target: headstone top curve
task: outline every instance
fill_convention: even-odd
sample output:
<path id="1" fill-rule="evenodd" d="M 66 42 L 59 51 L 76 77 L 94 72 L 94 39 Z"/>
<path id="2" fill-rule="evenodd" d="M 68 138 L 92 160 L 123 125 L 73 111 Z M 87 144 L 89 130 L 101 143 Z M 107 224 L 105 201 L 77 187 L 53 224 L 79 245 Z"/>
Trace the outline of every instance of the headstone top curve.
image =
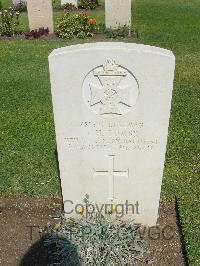
<path id="1" fill-rule="evenodd" d="M 151 53 L 160 54 L 164 56 L 170 57 L 175 60 L 175 57 L 172 51 L 170 50 L 154 46 L 133 43 L 117 42 L 99 42 L 95 43 L 91 43 L 72 45 L 60 48 L 53 50 L 49 56 L 49 58 L 56 56 L 61 55 L 72 52 L 91 49 L 122 49 L 138 51 L 138 52 Z"/>

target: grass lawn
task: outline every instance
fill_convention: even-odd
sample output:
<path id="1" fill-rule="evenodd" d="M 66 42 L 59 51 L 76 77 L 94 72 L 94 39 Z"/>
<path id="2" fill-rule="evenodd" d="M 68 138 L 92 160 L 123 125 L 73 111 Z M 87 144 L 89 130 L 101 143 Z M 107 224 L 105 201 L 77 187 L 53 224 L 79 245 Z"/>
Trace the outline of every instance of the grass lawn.
<path id="1" fill-rule="evenodd" d="M 200 0 L 134 0 L 133 5 L 134 28 L 139 31 L 139 40 L 130 39 L 126 41 L 154 45 L 172 50 L 176 56 L 176 70 L 167 154 L 162 191 L 163 199 L 177 196 L 179 209 L 190 265 L 195 266 L 200 265 L 200 177 L 199 161 L 200 161 L 199 126 L 200 108 Z M 1 136 L 0 146 L 1 153 L 0 194 L 31 195 L 35 196 L 60 195 L 59 177 L 55 152 L 56 148 L 53 118 L 47 58 L 49 53 L 57 47 L 84 42 L 84 40 L 76 41 L 63 40 L 7 41 L 0 40 L 0 84 L 1 96 L 0 100 Z M 104 22 L 104 12 L 100 10 L 90 12 L 96 17 L 98 22 Z M 22 14 L 23 29 L 28 30 L 27 13 Z M 60 14 L 56 11 L 55 17 Z"/>

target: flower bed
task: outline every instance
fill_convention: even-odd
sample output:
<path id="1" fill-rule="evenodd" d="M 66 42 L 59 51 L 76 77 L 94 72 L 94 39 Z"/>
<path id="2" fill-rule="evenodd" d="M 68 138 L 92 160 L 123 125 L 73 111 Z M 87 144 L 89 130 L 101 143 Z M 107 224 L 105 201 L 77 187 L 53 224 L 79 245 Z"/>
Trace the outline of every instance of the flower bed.
<path id="1" fill-rule="evenodd" d="M 20 14 L 17 10 L 17 13 L 11 6 L 9 9 L 5 9 L 0 12 L 0 35 L 5 36 L 12 36 L 16 34 L 20 34 L 21 33 L 19 29 L 19 18 Z"/>
<path id="2" fill-rule="evenodd" d="M 72 13 L 66 12 L 62 17 L 58 18 L 56 25 L 56 33 L 59 37 L 64 38 L 71 38 L 76 37 L 80 38 L 91 37 L 98 29 L 96 20 L 88 15 L 88 13 Z"/>

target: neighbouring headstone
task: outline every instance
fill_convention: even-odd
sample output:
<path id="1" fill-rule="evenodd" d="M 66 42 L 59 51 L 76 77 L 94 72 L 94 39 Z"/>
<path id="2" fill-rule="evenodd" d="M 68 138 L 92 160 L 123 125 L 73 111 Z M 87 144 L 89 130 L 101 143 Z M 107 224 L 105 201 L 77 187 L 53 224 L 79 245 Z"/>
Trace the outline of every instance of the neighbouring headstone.
<path id="1" fill-rule="evenodd" d="M 12 1 L 14 5 L 22 3 L 26 4 L 27 0 L 14 0 Z"/>
<path id="2" fill-rule="evenodd" d="M 175 64 L 175 58 L 171 51 L 155 47 L 136 44 L 116 43 L 96 43 L 71 46 L 54 50 L 49 57 L 51 83 L 54 115 L 60 173 L 63 197 L 66 215 L 75 216 L 79 208 L 88 197 L 93 209 L 103 212 L 109 204 L 113 204 L 115 211 L 126 219 L 132 217 L 134 221 L 150 226 L 156 224 L 159 204 L 166 149 Z M 86 207 L 83 212 L 89 212 Z"/>
<path id="3" fill-rule="evenodd" d="M 68 4 L 66 3 L 72 4 L 77 7 L 77 0 L 61 0 L 61 5 Z"/>
<path id="4" fill-rule="evenodd" d="M 131 0 L 109 0 L 105 0 L 105 14 L 106 26 L 107 28 L 116 29 L 120 27 L 126 26 L 130 28 L 131 28 Z"/>
<path id="5" fill-rule="evenodd" d="M 48 0 L 27 0 L 28 17 L 29 21 L 29 26 L 30 30 L 33 30 L 41 28 L 47 28 L 49 29 L 49 33 L 53 33 L 54 31 L 53 20 L 53 16 L 52 1 Z"/>

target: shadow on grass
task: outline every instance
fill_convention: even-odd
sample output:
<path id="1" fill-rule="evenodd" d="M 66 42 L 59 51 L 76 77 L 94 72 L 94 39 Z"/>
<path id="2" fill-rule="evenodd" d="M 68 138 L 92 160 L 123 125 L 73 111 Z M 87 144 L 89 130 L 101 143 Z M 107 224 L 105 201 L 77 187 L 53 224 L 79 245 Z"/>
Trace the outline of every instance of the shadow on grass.
<path id="1" fill-rule="evenodd" d="M 56 161 L 56 166 L 57 172 L 59 179 L 58 177 L 59 183 L 59 191 L 62 191 L 62 188 L 60 175 L 59 162 L 58 155 L 57 146 L 54 152 L 55 159 Z M 63 204 L 63 208 L 64 210 L 64 206 Z"/>
<path id="2" fill-rule="evenodd" d="M 184 262 L 185 266 L 189 266 L 188 257 L 186 246 L 185 240 L 183 235 L 183 231 L 181 222 L 179 210 L 178 205 L 178 201 L 176 196 L 175 198 L 175 203 L 176 217 L 178 228 L 180 236 L 181 244 L 184 260 Z"/>
<path id="3" fill-rule="evenodd" d="M 60 174 L 59 163 L 58 154 L 57 147 L 54 152 L 55 160 L 56 160 L 56 164 L 57 172 L 60 179 Z"/>
<path id="4" fill-rule="evenodd" d="M 56 238 L 47 245 L 47 239 L 51 239 L 50 238 L 44 237 L 31 246 L 20 262 L 19 266 L 48 266 L 52 265 L 67 266 L 80 266 L 81 264 L 80 265 L 78 254 L 76 248 L 70 241 L 66 240 L 59 239 L 58 237 Z M 62 247 L 57 243 L 62 243 L 63 245 Z"/>

